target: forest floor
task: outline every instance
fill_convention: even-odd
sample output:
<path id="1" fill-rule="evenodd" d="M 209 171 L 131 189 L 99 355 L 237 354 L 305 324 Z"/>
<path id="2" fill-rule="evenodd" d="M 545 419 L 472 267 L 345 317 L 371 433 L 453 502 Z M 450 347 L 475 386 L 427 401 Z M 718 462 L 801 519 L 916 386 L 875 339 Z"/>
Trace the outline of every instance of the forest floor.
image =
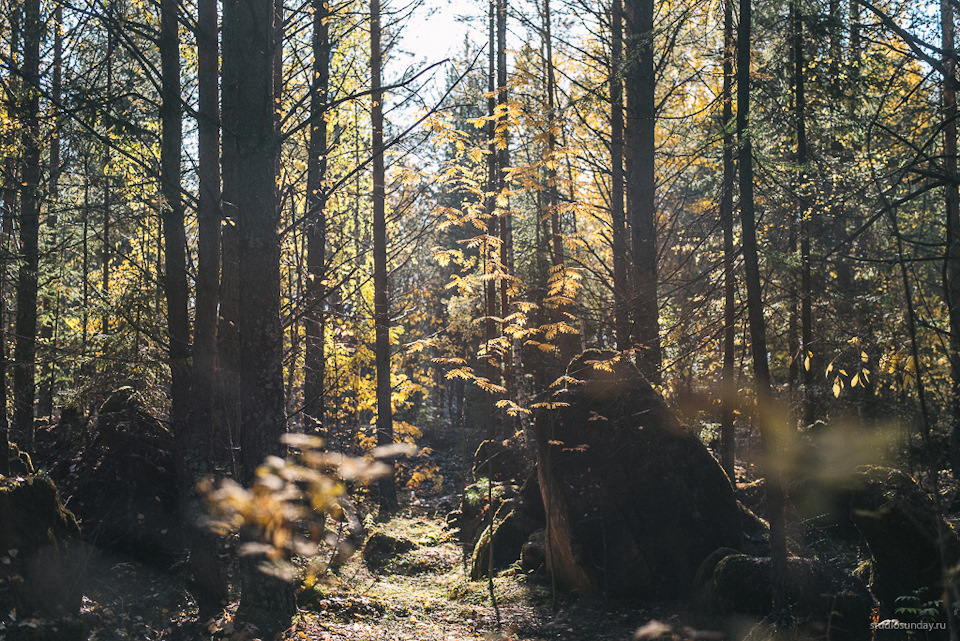
<path id="1" fill-rule="evenodd" d="M 497 607 L 493 607 L 490 581 L 470 581 L 461 546 L 444 520 L 451 504 L 459 501 L 452 479 L 459 471 L 442 470 L 451 472 L 442 487 L 403 492 L 402 510 L 386 522 L 368 521 L 368 534 L 377 531 L 414 542 L 417 548 L 404 554 L 403 563 L 372 572 L 358 553 L 301 599 L 300 613 L 280 638 L 325 641 L 396 641 L 537 640 L 560 639 L 572 641 L 630 640 L 637 629 L 655 619 L 680 626 L 685 614 L 685 603 L 650 604 L 644 607 L 607 601 L 587 602 L 559 594 L 555 598 L 547 581 L 540 576 L 523 574 L 518 567 L 501 572 L 491 584 Z M 233 622 L 236 602 L 215 617 L 201 621 L 179 577 L 124 559 L 91 553 L 88 563 L 82 615 L 90 630 L 90 641 L 133 639 L 145 641 L 193 641 L 208 640 L 251 641 L 270 638 L 254 628 Z"/>
<path id="2" fill-rule="evenodd" d="M 559 595 L 555 603 L 548 582 L 513 568 L 499 574 L 492 583 L 498 607 L 492 605 L 489 581 L 471 581 L 465 576 L 462 549 L 446 526 L 443 516 L 423 506 L 409 506 L 387 522 L 375 524 L 372 529 L 413 541 L 419 547 L 408 553 L 403 573 L 371 572 L 358 553 L 334 575 L 316 586 L 283 638 L 328 641 L 400 641 L 532 640 L 561 639 L 574 641 L 631 639 L 635 630 L 654 619 L 677 622 L 683 615 L 683 604 L 669 603 L 641 607 L 613 602 L 584 602 Z M 91 630 L 90 640 L 197 641 L 202 639 L 240 641 L 267 640 L 256 629 L 233 623 L 236 602 L 216 617 L 201 621 L 177 577 L 128 560 L 92 555 L 89 560 L 82 616 Z"/>
<path id="3" fill-rule="evenodd" d="M 552 592 L 549 583 L 540 575 L 523 575 L 518 566 L 499 573 L 491 584 L 497 607 L 492 603 L 490 581 L 470 581 L 461 545 L 446 524 L 445 515 L 459 503 L 459 461 L 440 458 L 440 473 L 445 475 L 442 486 L 402 492 L 401 511 L 384 523 L 367 518 L 368 534 L 377 531 L 414 542 L 416 548 L 404 554 L 401 562 L 373 572 L 357 553 L 335 573 L 318 583 L 309 595 L 301 595 L 301 611 L 280 638 L 325 641 L 435 641 L 564 639 L 571 641 L 630 640 L 637 629 L 655 619 L 680 626 L 685 616 L 685 603 L 666 603 L 643 606 L 607 601 L 587 602 Z M 174 573 L 157 570 L 128 559 L 91 553 L 88 558 L 82 615 L 90 631 L 90 641 L 133 639 L 140 641 L 267 640 L 269 636 L 233 621 L 236 601 L 217 616 L 200 620 L 181 579 Z"/>

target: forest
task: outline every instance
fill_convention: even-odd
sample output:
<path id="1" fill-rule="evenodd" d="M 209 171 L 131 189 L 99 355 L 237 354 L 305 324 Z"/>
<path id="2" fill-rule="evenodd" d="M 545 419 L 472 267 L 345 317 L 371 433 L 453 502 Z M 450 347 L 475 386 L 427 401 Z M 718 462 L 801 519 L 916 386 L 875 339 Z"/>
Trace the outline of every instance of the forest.
<path id="1" fill-rule="evenodd" d="M 466 639 L 881 640 L 960 639 L 960 191 L 955 0 L 376 0 L 0 0 L 0 638 L 12 641 Z M 443 28 L 461 40 L 449 56 L 420 55 Z"/>

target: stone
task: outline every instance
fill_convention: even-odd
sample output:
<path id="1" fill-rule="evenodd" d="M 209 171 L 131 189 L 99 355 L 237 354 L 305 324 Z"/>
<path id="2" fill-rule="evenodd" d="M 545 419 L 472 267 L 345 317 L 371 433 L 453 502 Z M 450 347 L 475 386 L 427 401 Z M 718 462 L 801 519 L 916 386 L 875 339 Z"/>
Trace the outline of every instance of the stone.
<path id="1" fill-rule="evenodd" d="M 19 617 L 38 615 L 58 618 L 79 615 L 82 596 L 80 588 L 81 569 L 79 543 L 80 531 L 76 518 L 61 503 L 56 487 L 48 477 L 39 475 L 22 478 L 8 478 L 0 480 L 0 609 L 4 612 L 15 608 Z"/>
<path id="2" fill-rule="evenodd" d="M 417 545 L 411 540 L 401 537 L 396 537 L 380 532 L 374 532 L 368 538 L 362 547 L 362 558 L 369 569 L 376 571 L 383 570 L 397 557 L 415 549 Z"/>
<path id="3" fill-rule="evenodd" d="M 178 530 L 179 526 L 174 459 L 174 436 L 160 421 L 145 410 L 132 388 L 119 388 L 102 404 L 94 421 L 75 436 L 77 442 L 69 441 L 72 451 L 64 453 L 67 458 L 50 467 L 70 507 L 84 523 L 84 538 L 100 547 L 131 555 L 139 561 L 166 568 L 175 563 L 181 552 Z M 77 427 L 73 415 L 66 415 L 64 431 Z"/>
<path id="4" fill-rule="evenodd" d="M 828 638 L 834 641 L 867 641 L 872 638 L 870 627 L 873 599 L 861 582 L 843 571 L 812 559 L 793 557 L 788 559 L 788 598 L 791 608 L 793 630 L 799 638 Z M 707 558 L 698 572 L 700 587 L 698 603 L 702 612 L 713 621 L 718 621 L 728 627 L 740 625 L 747 621 L 753 622 L 773 616 L 770 557 L 751 557 L 728 549 L 718 551 Z M 742 636 L 729 629 L 732 638 Z"/>
<path id="5" fill-rule="evenodd" d="M 520 559 L 521 569 L 526 573 L 533 573 L 538 572 L 544 568 L 546 562 L 545 529 L 539 529 L 531 534 L 521 548 Z"/>
<path id="6" fill-rule="evenodd" d="M 624 354 L 589 350 L 573 360 L 567 370 L 567 387 L 555 393 L 535 415 L 539 483 L 549 525 L 547 567 L 559 586 L 579 594 L 656 599 L 679 598 L 692 594 L 695 573 L 701 562 L 716 548 L 741 546 L 741 516 L 733 490 L 723 470 L 694 433 L 682 426 L 656 391 Z"/>
<path id="7" fill-rule="evenodd" d="M 492 547 L 492 566 L 494 570 L 504 569 L 520 559 L 522 548 L 527 541 L 532 530 L 528 520 L 524 519 L 522 511 L 518 507 L 518 501 L 514 500 L 502 504 L 494 518 L 492 534 L 490 524 L 483 530 L 473 550 L 470 576 L 473 581 L 489 575 L 491 550 Z"/>

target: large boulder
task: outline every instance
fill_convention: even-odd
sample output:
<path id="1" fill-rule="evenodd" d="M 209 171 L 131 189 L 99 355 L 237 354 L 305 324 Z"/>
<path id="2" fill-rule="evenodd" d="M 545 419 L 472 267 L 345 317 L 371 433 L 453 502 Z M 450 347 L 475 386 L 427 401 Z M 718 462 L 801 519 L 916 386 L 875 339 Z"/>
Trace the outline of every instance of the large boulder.
<path id="1" fill-rule="evenodd" d="M 881 615 L 894 616 L 898 598 L 916 594 L 936 600 L 944 589 L 944 573 L 960 565 L 960 538 L 952 525 L 945 519 L 933 498 L 909 475 L 897 469 L 878 466 L 861 466 L 852 469 L 843 477 L 822 479 L 816 477 L 804 479 L 793 488 L 792 497 L 799 517 L 830 539 L 860 549 L 864 562 L 861 571 L 881 605 Z"/>
<path id="2" fill-rule="evenodd" d="M 741 546 L 740 511 L 727 476 L 696 435 L 681 425 L 658 394 L 628 359 L 615 353 L 590 350 L 575 358 L 567 370 L 567 387 L 554 394 L 535 417 L 539 481 L 547 516 L 548 569 L 561 586 L 584 595 L 604 593 L 614 597 L 671 598 L 691 595 L 696 570 L 705 557 L 717 548 Z"/>
<path id="3" fill-rule="evenodd" d="M 473 550 L 484 530 L 489 526 L 491 514 L 499 514 L 504 503 L 510 505 L 503 514 L 514 511 L 521 516 L 530 532 L 544 525 L 544 510 L 537 477 L 533 472 L 520 487 L 508 481 L 494 482 L 490 486 L 488 480 L 473 484 L 465 488 L 461 501 L 460 509 L 447 515 L 447 522 L 467 551 Z"/>
<path id="4" fill-rule="evenodd" d="M 952 526 L 942 516 L 934 502 L 910 476 L 898 470 L 873 466 L 859 468 L 844 498 L 842 516 L 850 521 L 866 542 L 872 559 L 872 573 L 871 589 L 885 607 L 887 615 L 893 609 L 897 598 L 925 591 L 939 595 L 943 590 L 944 571 L 960 564 L 960 539 Z"/>
<path id="5" fill-rule="evenodd" d="M 523 547 L 532 533 L 541 525 L 531 518 L 522 500 L 518 498 L 502 503 L 494 516 L 492 526 L 488 524 L 483 530 L 474 546 L 471 561 L 471 579 L 476 580 L 488 576 L 491 567 L 495 570 L 504 569 L 520 559 Z"/>
<path id="6" fill-rule="evenodd" d="M 75 518 L 61 503 L 54 483 L 47 476 L 28 476 L 24 478 L 0 477 L 0 614 L 15 609 L 19 618 L 36 615 L 57 618 L 79 615 L 81 602 L 80 573 L 79 527 Z"/>
<path id="7" fill-rule="evenodd" d="M 856 579 L 840 570 L 813 559 L 790 557 L 788 561 L 788 594 L 795 631 L 799 632 L 798 638 L 828 638 L 834 641 L 866 641 L 872 638 L 870 625 L 873 601 L 865 586 Z M 726 627 L 730 638 L 739 638 L 759 620 L 773 615 L 770 557 L 756 558 L 727 549 L 718 551 L 706 559 L 698 574 L 699 589 L 698 602 L 702 613 L 711 619 L 711 623 L 719 622 Z"/>
<path id="8" fill-rule="evenodd" d="M 410 540 L 402 537 L 396 537 L 380 532 L 373 532 L 364 544 L 362 550 L 362 558 L 369 569 L 378 572 L 388 568 L 396 558 L 417 548 L 417 544 Z"/>
<path id="9" fill-rule="evenodd" d="M 70 508 L 84 523 L 84 537 L 99 546 L 130 554 L 142 561 L 162 566 L 172 565 L 179 553 L 177 504 L 172 433 L 157 419 L 144 409 L 133 389 L 126 387 L 117 390 L 101 405 L 93 422 L 79 434 L 80 444 L 70 460 L 51 468 Z"/>
<path id="10" fill-rule="evenodd" d="M 478 447 L 474 455 L 473 479 L 487 478 L 497 481 L 514 481 L 518 482 L 525 477 L 525 463 L 521 444 L 510 440 L 484 440 Z"/>

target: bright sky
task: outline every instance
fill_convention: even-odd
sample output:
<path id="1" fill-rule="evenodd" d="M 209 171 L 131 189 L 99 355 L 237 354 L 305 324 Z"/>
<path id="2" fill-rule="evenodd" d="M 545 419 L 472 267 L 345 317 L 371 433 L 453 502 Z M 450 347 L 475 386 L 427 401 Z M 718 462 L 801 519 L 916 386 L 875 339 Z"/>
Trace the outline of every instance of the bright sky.
<path id="1" fill-rule="evenodd" d="M 394 67 L 389 70 L 390 75 L 401 75 L 409 66 L 419 66 L 432 64 L 461 53 L 465 37 L 469 34 L 476 43 L 479 34 L 478 27 L 486 27 L 475 23 L 470 25 L 470 19 L 479 16 L 479 11 L 487 8 L 482 0 L 465 1 L 449 0 L 424 0 L 423 4 L 416 9 L 401 31 L 400 49 L 412 53 L 412 58 L 405 56 L 398 56 L 393 63 Z M 441 69 L 436 75 L 435 89 L 444 82 L 446 75 Z"/>
<path id="2" fill-rule="evenodd" d="M 458 51 L 462 46 L 464 37 L 470 28 L 466 20 L 478 15 L 478 5 L 483 5 L 483 1 L 477 0 L 469 2 L 450 0 L 426 0 L 417 8 L 404 30 L 403 47 L 413 51 L 422 59 L 441 59 Z"/>

